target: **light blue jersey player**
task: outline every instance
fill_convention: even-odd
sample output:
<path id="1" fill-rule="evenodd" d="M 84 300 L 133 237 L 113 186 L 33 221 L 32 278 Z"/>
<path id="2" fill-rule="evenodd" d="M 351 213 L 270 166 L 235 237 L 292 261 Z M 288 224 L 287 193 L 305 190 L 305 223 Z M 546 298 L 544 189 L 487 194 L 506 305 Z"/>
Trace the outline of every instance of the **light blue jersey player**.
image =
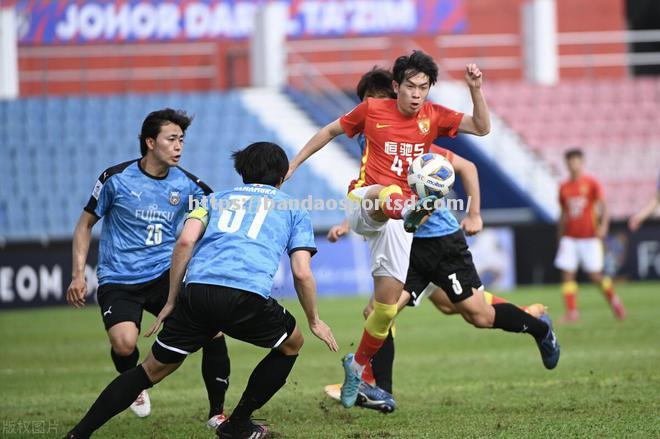
<path id="1" fill-rule="evenodd" d="M 157 177 L 149 174 L 142 168 L 141 161 L 137 159 L 111 167 L 102 173 L 84 210 L 98 218 L 104 218 L 100 241 L 97 273 L 99 285 L 110 284 L 139 284 L 155 279 L 169 269 L 172 250 L 175 244 L 177 228 L 189 210 L 190 199 L 200 200 L 211 192 L 210 188 L 193 175 L 179 167 L 171 167 L 165 176 Z"/>
<path id="2" fill-rule="evenodd" d="M 313 255 L 316 249 L 310 216 L 307 211 L 298 209 L 286 209 L 287 206 L 293 206 L 297 201 L 275 187 L 258 184 L 249 184 L 224 192 L 211 194 L 209 198 L 216 207 L 226 207 L 221 210 L 212 208 L 208 210 L 202 209 L 202 214 L 206 212 L 206 231 L 196 247 L 186 275 L 186 284 L 201 283 L 235 288 L 258 294 L 267 299 L 270 295 L 274 277 L 279 265 L 279 258 L 285 252 L 289 255 L 298 250 L 307 250 Z M 201 211 L 194 211 L 191 216 L 199 216 Z"/>
<path id="3" fill-rule="evenodd" d="M 185 223 L 173 252 L 169 295 L 167 303 L 146 335 L 152 335 L 164 321 L 163 327 L 144 362 L 119 377 L 104 390 L 85 416 L 67 435 L 68 439 L 87 437 L 129 404 L 125 395 L 135 395 L 157 383 L 176 370 L 188 355 L 204 345 L 219 331 L 239 340 L 269 349 L 268 353 L 253 371 L 241 399 L 229 418 L 216 428 L 218 438 L 245 438 L 262 439 L 268 436 L 268 428 L 251 421 L 251 414 L 268 402 L 285 383 L 304 341 L 294 317 L 270 296 L 275 271 L 284 252 L 289 253 L 295 288 L 312 332 L 335 353 L 338 348 L 330 328 L 319 318 L 316 306 L 316 287 L 310 264 L 311 257 L 316 250 L 309 213 L 290 204 L 291 198 L 279 190 L 289 167 L 287 156 L 278 145 L 267 142 L 259 142 L 233 154 L 235 168 L 246 184 L 231 191 L 218 193 L 209 206 L 196 208 Z M 179 294 L 185 271 L 188 270 L 185 291 Z"/>
<path id="4" fill-rule="evenodd" d="M 103 321 L 112 347 L 111 356 L 117 371 L 121 373 L 135 366 L 139 358 L 139 352 L 136 345 L 144 309 L 157 316 L 167 299 L 171 258 L 176 239 L 176 233 L 189 209 L 192 200 L 199 199 L 213 191 L 196 177 L 178 166 L 183 149 L 184 132 L 192 121 L 184 112 L 164 109 L 149 114 L 144 120 L 140 136 L 141 158 L 119 164 L 106 169 L 100 176 L 76 227 L 73 242 L 73 279 L 67 291 L 67 301 L 75 307 L 84 306 L 87 292 L 84 269 L 91 238 L 91 229 L 99 219 L 103 218 L 97 273 L 99 282 L 97 297 Z M 218 337 L 204 347 L 203 372 L 209 398 L 209 425 L 216 426 L 223 411 L 224 397 L 228 382 L 229 362 L 224 337 Z M 150 401 L 147 392 L 142 392 L 130 407 L 139 418 L 150 414 Z"/>

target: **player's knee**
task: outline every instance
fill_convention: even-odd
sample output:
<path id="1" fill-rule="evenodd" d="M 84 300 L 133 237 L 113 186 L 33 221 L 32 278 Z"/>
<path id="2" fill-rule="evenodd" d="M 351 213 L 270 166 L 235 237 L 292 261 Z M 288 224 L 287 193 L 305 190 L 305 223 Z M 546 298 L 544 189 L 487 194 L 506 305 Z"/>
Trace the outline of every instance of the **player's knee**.
<path id="1" fill-rule="evenodd" d="M 290 337 L 276 349 L 286 355 L 297 355 L 301 349 L 304 344 L 304 338 L 301 332 L 296 328 Z"/>
<path id="2" fill-rule="evenodd" d="M 369 334 L 375 337 L 383 339 L 386 338 L 393 321 L 397 314 L 398 309 L 396 304 L 385 304 L 376 301 L 374 304 L 374 311 L 369 316 L 365 324 L 365 328 Z"/>
<path id="3" fill-rule="evenodd" d="M 112 348 L 115 353 L 120 356 L 129 356 L 134 352 L 136 347 L 137 341 L 128 336 L 119 336 L 111 338 L 111 342 Z"/>

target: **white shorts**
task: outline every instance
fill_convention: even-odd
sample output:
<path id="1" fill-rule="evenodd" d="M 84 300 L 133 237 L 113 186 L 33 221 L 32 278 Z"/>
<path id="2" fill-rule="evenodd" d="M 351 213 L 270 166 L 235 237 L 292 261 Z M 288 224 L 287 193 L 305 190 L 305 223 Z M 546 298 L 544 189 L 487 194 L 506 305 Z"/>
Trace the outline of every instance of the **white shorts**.
<path id="1" fill-rule="evenodd" d="M 575 238 L 564 236 L 560 238 L 559 248 L 554 263 L 556 268 L 564 271 L 575 272 L 580 266 L 586 273 L 597 273 L 603 271 L 604 258 L 602 241 L 598 238 Z"/>
<path id="2" fill-rule="evenodd" d="M 405 284 L 409 263 L 409 256 L 413 235 L 405 231 L 403 227 L 403 220 L 394 220 L 390 219 L 384 222 L 376 221 L 370 217 L 367 210 L 361 202 L 370 187 L 362 187 L 352 191 L 349 195 L 349 200 L 347 212 L 347 217 L 352 230 L 366 239 L 370 248 L 372 276 L 391 276 Z"/>

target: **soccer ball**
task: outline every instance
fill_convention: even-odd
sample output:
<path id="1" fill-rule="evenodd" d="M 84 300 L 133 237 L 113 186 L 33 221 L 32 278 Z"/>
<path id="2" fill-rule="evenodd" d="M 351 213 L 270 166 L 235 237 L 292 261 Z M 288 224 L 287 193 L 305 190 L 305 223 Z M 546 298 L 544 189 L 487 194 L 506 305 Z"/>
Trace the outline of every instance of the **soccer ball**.
<path id="1" fill-rule="evenodd" d="M 414 159 L 408 170 L 407 181 L 412 190 L 418 197 L 423 198 L 432 195 L 441 198 L 447 195 L 453 186 L 455 179 L 455 173 L 452 165 L 444 156 L 433 153 L 427 153 Z"/>

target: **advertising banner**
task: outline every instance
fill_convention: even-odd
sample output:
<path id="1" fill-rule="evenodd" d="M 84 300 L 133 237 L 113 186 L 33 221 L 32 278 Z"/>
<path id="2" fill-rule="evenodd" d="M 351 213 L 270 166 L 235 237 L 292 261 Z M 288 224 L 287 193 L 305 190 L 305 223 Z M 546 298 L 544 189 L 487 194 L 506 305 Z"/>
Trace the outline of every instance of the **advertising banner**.
<path id="1" fill-rule="evenodd" d="M 288 32 L 291 38 L 314 37 L 338 37 L 392 34 L 429 34 L 461 32 L 465 28 L 466 16 L 463 0 L 192 0 L 128 0 L 111 2 L 99 0 L 76 1 L 48 0 L 20 0 L 15 2 L 19 18 L 19 44 L 26 45 L 109 43 L 122 43 L 146 41 L 190 41 L 214 39 L 243 39 L 249 37 L 253 30 L 254 17 L 258 8 L 271 1 L 289 4 L 290 14 Z"/>

